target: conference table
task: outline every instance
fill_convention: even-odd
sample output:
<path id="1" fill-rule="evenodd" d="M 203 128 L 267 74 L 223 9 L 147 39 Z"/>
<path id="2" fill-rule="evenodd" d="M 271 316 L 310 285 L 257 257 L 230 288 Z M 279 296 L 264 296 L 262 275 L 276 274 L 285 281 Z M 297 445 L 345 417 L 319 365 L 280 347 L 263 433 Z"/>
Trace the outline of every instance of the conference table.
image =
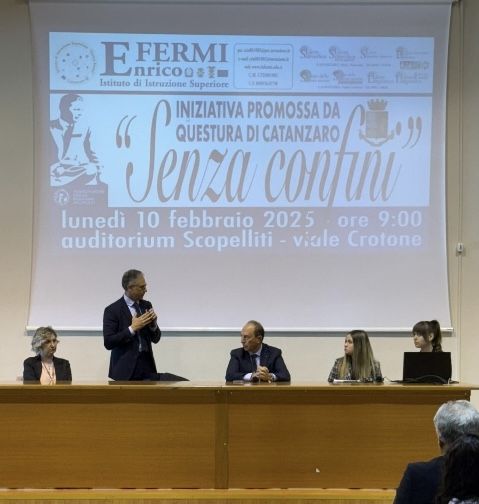
<path id="1" fill-rule="evenodd" d="M 450 400 L 469 399 L 473 385 L 334 384 L 314 383 L 233 384 L 194 382 L 145 382 L 77 383 L 50 386 L 16 383 L 0 385 L 0 487 L 15 488 L 381 488 L 396 488 L 407 462 L 428 459 L 438 455 L 439 451 L 432 419 L 439 405 Z"/>

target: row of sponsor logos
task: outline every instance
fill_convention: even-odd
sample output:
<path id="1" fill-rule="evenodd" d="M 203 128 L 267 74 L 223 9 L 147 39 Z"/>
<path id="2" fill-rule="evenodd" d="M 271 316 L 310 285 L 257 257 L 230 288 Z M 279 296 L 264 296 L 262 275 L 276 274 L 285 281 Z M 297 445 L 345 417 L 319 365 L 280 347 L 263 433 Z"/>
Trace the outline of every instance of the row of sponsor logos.
<path id="1" fill-rule="evenodd" d="M 419 83 L 431 80 L 432 66 L 427 54 L 418 53 L 396 48 L 397 64 L 391 64 L 391 57 L 363 58 L 362 62 L 348 51 L 330 48 L 335 57 L 322 58 L 321 53 L 306 46 L 300 48 L 300 59 L 319 59 L 314 63 L 296 71 L 292 46 L 272 44 L 266 47 L 254 46 L 235 51 L 234 63 L 230 63 L 226 44 L 209 44 L 205 50 L 198 44 L 171 44 L 175 49 L 170 51 L 154 49 L 155 43 L 136 43 L 137 49 L 130 48 L 129 42 L 101 42 L 106 47 L 99 57 L 93 49 L 84 43 L 70 42 L 60 47 L 52 61 L 52 87 L 59 87 L 65 83 L 81 83 L 99 79 L 105 82 L 115 78 L 127 83 L 140 78 L 181 80 L 194 78 L 202 80 L 223 79 L 229 81 L 233 75 L 232 85 L 238 89 L 269 87 L 280 89 L 289 89 L 302 83 L 319 82 L 329 82 L 341 85 L 360 85 L 366 83 L 397 84 Z M 141 86 L 141 82 L 136 80 L 134 85 Z M 171 45 L 166 43 L 157 44 L 163 46 Z"/>
<path id="2" fill-rule="evenodd" d="M 97 83 L 98 87 L 107 88 L 135 87 L 146 88 L 166 88 L 173 87 L 178 88 L 207 90 L 213 88 L 259 89 L 263 88 L 278 89 L 291 89 L 302 84 L 315 83 L 325 85 L 329 87 L 385 85 L 396 87 L 406 85 L 421 85 L 430 81 L 430 73 L 419 71 L 398 71 L 391 74 L 375 70 L 370 71 L 361 76 L 357 72 L 338 69 L 330 72 L 324 71 L 316 72 L 309 69 L 300 70 L 295 83 L 291 76 L 287 79 L 282 78 L 278 73 L 272 72 L 257 71 L 234 77 L 234 82 L 230 82 L 228 70 L 209 68 L 206 74 L 201 68 L 195 71 L 190 67 L 186 68 L 165 66 L 151 71 L 143 68 L 132 77 L 100 77 Z M 61 83 L 80 84 L 88 82 L 92 77 L 87 73 L 76 73 L 64 72 L 61 76 Z"/>

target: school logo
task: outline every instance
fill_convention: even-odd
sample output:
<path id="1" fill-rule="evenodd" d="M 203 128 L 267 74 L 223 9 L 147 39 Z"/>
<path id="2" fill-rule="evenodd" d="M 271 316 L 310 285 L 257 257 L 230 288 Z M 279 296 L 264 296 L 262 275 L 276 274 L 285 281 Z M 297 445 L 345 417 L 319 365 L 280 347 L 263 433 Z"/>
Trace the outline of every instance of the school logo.
<path id="1" fill-rule="evenodd" d="M 55 59 L 55 69 L 60 78 L 66 82 L 71 83 L 81 83 L 89 80 L 93 75 L 96 63 L 93 51 L 86 45 L 82 43 L 70 42 L 58 50 Z"/>

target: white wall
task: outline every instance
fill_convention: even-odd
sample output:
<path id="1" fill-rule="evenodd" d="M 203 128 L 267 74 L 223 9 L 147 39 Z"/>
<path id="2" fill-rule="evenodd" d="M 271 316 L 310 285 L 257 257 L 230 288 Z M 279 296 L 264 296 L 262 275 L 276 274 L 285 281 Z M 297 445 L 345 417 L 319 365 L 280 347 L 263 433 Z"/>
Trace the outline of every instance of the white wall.
<path id="1" fill-rule="evenodd" d="M 33 117 L 31 55 L 28 8 L 22 0 L 3 0 L 0 4 L 0 111 L 0 205 L 2 278 L 0 300 L 0 314 L 2 322 L 2 351 L 0 355 L 0 382 L 11 381 L 21 374 L 23 359 L 30 355 L 29 340 L 25 333 L 28 308 L 31 266 L 33 194 Z M 444 349 L 452 351 L 456 377 L 466 382 L 479 384 L 479 374 L 476 363 L 479 352 L 479 338 L 476 333 L 479 326 L 479 227 L 477 216 L 479 212 L 479 100 L 478 96 L 479 82 L 479 1 L 463 0 L 454 4 L 449 67 L 447 168 L 448 245 L 451 305 L 456 335 L 446 338 Z M 195 380 L 217 381 L 223 378 L 230 348 L 238 346 L 239 336 L 166 336 L 154 349 L 159 370 L 177 373 Z M 342 336 L 305 337 L 267 336 L 267 342 L 282 348 L 288 365 L 295 381 L 325 381 L 335 357 L 342 355 Z M 90 336 L 62 336 L 58 355 L 67 357 L 71 362 L 75 380 L 105 381 L 107 374 L 109 354 L 104 348 L 99 334 Z M 382 364 L 383 374 L 390 378 L 399 378 L 402 371 L 402 351 L 413 350 L 410 337 L 381 335 L 373 338 L 375 354 Z M 463 257 L 457 257 L 454 251 L 457 241 L 463 241 L 467 250 Z M 44 287 L 46 297 L 50 289 L 55 289 L 55 277 Z M 150 285 L 150 299 L 154 300 L 155 285 Z M 104 307 L 99 307 L 99 318 Z"/>
<path id="2" fill-rule="evenodd" d="M 31 265 L 33 193 L 33 128 L 31 55 L 28 10 L 26 3 L 16 0 L 8 0 L 0 4 L 0 65 L 1 71 L 0 88 L 0 215 L 2 282 L 0 301 L 0 317 L 2 321 L 2 350 L 0 354 L 0 380 L 10 380 L 17 376 L 19 366 L 28 352 L 28 342 L 23 335 L 28 311 Z M 25 144 L 31 148 L 25 150 Z M 51 285 L 45 288 L 55 288 Z"/>
<path id="3" fill-rule="evenodd" d="M 462 221 L 462 240 L 465 244 L 466 252 L 462 262 L 459 277 L 459 298 L 456 308 L 460 325 L 461 356 L 460 361 L 462 381 L 479 384 L 479 370 L 476 362 L 479 352 L 479 220 L 479 67 L 477 63 L 479 56 L 479 2 L 472 0 L 462 0 L 464 26 L 461 39 L 464 49 L 462 62 L 462 105 L 458 131 L 450 129 L 452 134 L 459 136 L 461 146 L 459 163 L 462 167 L 460 199 L 451 201 L 451 206 L 459 208 Z M 456 171 L 460 166 L 454 165 L 449 168 Z"/>

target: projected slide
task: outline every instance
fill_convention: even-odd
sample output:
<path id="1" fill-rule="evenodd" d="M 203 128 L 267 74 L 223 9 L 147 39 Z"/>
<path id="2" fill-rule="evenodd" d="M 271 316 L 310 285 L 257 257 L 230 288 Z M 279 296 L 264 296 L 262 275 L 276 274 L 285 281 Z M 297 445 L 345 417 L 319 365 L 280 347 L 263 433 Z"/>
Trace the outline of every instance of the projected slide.
<path id="1" fill-rule="evenodd" d="M 268 326 L 282 328 L 403 327 L 428 315 L 449 324 L 444 229 L 443 109 L 438 79 L 436 38 L 432 36 L 389 36 L 219 35 L 48 30 L 45 36 L 48 41 L 48 85 L 38 93 L 44 112 L 37 134 L 38 160 L 36 255 L 30 324 L 49 322 L 66 327 L 99 327 L 102 307 L 121 291 L 118 283 L 123 271 L 133 266 L 144 271 L 163 326 L 189 328 L 237 327 L 248 318 L 258 318 Z M 51 267 L 57 270 L 62 310 L 51 308 L 40 287 Z"/>
<path id="2" fill-rule="evenodd" d="M 365 248 L 384 247 L 420 248 L 424 242 L 423 230 L 424 208 L 429 205 L 433 39 L 353 38 L 346 42 L 336 38 L 170 36 L 54 33 L 50 35 L 51 81 L 51 130 L 56 146 L 50 167 L 50 181 L 58 206 L 58 243 L 61 248 L 87 248 L 116 250 L 139 248 L 211 249 L 214 254 L 232 249 L 262 248 L 274 250 L 311 247 Z M 372 210 L 353 220 L 343 210 L 354 206 Z M 375 92 L 381 97 L 350 96 L 357 90 Z"/>

